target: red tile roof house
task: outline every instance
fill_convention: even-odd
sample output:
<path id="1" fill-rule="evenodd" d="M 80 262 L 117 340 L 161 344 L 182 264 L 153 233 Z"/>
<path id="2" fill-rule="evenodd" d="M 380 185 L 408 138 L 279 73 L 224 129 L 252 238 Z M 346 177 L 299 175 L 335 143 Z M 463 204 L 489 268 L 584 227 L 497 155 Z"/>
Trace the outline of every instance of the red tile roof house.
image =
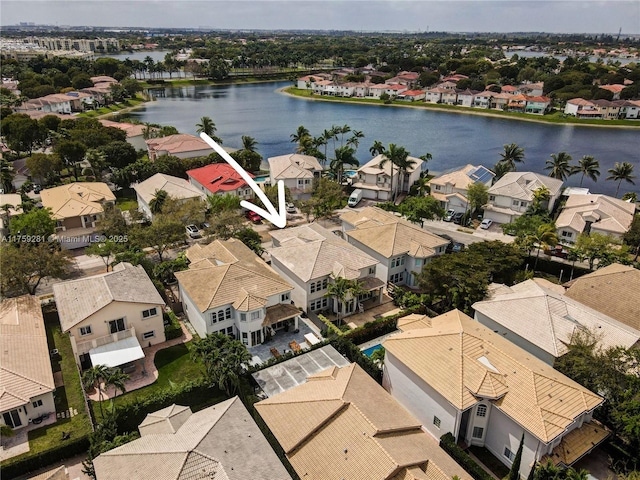
<path id="1" fill-rule="evenodd" d="M 150 160 L 153 161 L 160 156 L 167 155 L 175 156 L 179 158 L 191 158 L 203 156 L 207 156 L 215 151 L 208 144 L 198 137 L 187 134 L 177 134 L 164 137 L 146 140 L 146 143 Z"/>
<path id="2" fill-rule="evenodd" d="M 232 167 L 226 163 L 208 165 L 204 167 L 187 171 L 189 182 L 207 195 L 219 195 L 230 194 L 239 196 L 242 199 L 251 199 L 253 196 L 252 190 L 248 185 Z M 247 173 L 253 178 L 253 174 Z"/>
<path id="3" fill-rule="evenodd" d="M 627 86 L 618 84 L 613 84 L 611 85 L 601 85 L 600 88 L 606 90 L 607 90 L 613 93 L 613 100 L 617 100 L 620 99 L 620 92 Z"/>
<path id="4" fill-rule="evenodd" d="M 426 92 L 423 90 L 408 90 L 397 96 L 398 100 L 415 101 L 425 100 Z"/>

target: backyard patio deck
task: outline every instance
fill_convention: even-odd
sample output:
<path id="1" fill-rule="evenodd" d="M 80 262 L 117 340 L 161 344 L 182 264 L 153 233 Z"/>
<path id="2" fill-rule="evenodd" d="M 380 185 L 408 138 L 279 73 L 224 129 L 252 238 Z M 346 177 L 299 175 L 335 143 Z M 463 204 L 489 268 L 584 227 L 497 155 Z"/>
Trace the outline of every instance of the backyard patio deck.
<path id="1" fill-rule="evenodd" d="M 362 326 L 366 323 L 371 322 L 385 316 L 392 315 L 399 312 L 401 309 L 395 306 L 391 297 L 383 293 L 382 296 L 381 302 L 369 300 L 364 302 L 364 312 L 351 315 L 342 318 L 342 323 L 349 325 L 352 329 Z M 337 316 L 332 313 L 325 315 L 327 319 L 333 321 L 337 320 Z M 371 306 L 375 302 L 376 306 Z"/>
<path id="2" fill-rule="evenodd" d="M 273 357 L 270 349 L 275 348 L 281 355 L 291 350 L 289 343 L 295 341 L 304 349 L 308 348 L 305 338 L 306 333 L 319 337 L 315 330 L 308 325 L 304 319 L 300 319 L 299 324 L 298 333 L 294 333 L 291 329 L 287 332 L 283 330 L 278 330 L 275 335 L 268 341 L 262 344 L 247 348 L 253 357 L 258 357 L 259 361 L 254 358 L 252 361 L 253 364 L 265 362 Z"/>

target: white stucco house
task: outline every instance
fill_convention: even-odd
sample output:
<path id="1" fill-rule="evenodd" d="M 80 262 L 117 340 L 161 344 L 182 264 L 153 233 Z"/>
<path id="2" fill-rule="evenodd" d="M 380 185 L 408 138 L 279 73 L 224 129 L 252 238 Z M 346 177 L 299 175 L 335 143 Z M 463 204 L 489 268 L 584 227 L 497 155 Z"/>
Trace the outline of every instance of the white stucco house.
<path id="1" fill-rule="evenodd" d="M 413 183 L 420 178 L 421 172 L 427 169 L 427 163 L 417 157 L 408 157 L 409 160 L 414 162 L 413 166 L 402 174 L 395 165 L 393 168 L 393 187 L 391 184 L 391 162 L 387 161 L 382 168 L 379 164 L 387 158 L 382 154 L 379 154 L 364 165 L 358 168 L 357 174 L 353 179 L 352 187 L 362 190 L 364 198 L 383 201 L 391 200 L 391 188 L 393 188 L 394 197 L 403 192 L 407 192 Z"/>
<path id="2" fill-rule="evenodd" d="M 272 231 L 273 248 L 269 250 L 271 258 L 271 266 L 289 283 L 293 285 L 292 300 L 306 311 L 320 311 L 328 309 L 345 316 L 379 305 L 382 297 L 382 292 L 385 282 L 376 277 L 377 260 L 337 236 L 317 223 L 312 223 L 307 225 Z M 336 305 L 334 299 L 326 297 L 328 287 L 337 276 L 352 280 L 358 280 L 366 292 L 356 298 L 349 298 L 343 306 Z"/>
<path id="3" fill-rule="evenodd" d="M 546 205 L 547 209 L 551 212 L 556 201 L 561 194 L 563 182 L 557 179 L 531 172 L 508 172 L 489 189 L 489 202 L 484 208 L 484 218 L 488 218 L 499 224 L 512 222 L 528 210 L 534 200 L 534 192 L 541 187 L 546 187 L 550 193 L 550 198 Z"/>
<path id="4" fill-rule="evenodd" d="M 278 329 L 297 328 L 300 311 L 291 301 L 292 286 L 284 280 L 269 266 L 239 240 L 230 239 L 226 241 L 217 240 L 205 246 L 196 244 L 185 251 L 190 262 L 189 269 L 175 273 L 179 286 L 180 299 L 187 317 L 199 335 L 203 337 L 211 333 L 222 333 L 241 340 L 246 346 L 254 346 L 262 343 Z"/>
<path id="5" fill-rule="evenodd" d="M 289 188 L 294 199 L 301 199 L 310 197 L 313 186 L 313 180 L 320 177 L 323 169 L 316 157 L 294 153 L 268 158 L 271 185 L 276 185 L 278 181 L 283 180 L 285 187 Z"/>
<path id="6" fill-rule="evenodd" d="M 450 432 L 457 441 L 484 447 L 509 468 L 512 464 L 522 439 L 523 447 L 520 470 L 520 478 L 526 478 L 535 462 L 550 460 L 555 464 L 569 466 L 588 453 L 608 436 L 608 431 L 592 420 L 594 410 L 604 401 L 601 397 L 578 384 L 511 342 L 456 309 L 434 319 L 414 314 L 399 320 L 398 326 L 402 332 L 389 337 L 382 343 L 385 350 L 383 385 L 399 402 L 421 421 L 424 428 L 437 439 Z"/>
<path id="7" fill-rule="evenodd" d="M 191 199 L 197 199 L 204 200 L 205 194 L 199 189 L 184 179 L 167 175 L 161 173 L 157 173 L 151 177 L 133 186 L 136 193 L 139 211 L 143 213 L 148 220 L 153 220 L 153 214 L 149 205 L 155 196 L 157 192 L 162 190 L 167 192 L 168 196 L 179 201 L 185 201 Z"/>
<path id="8" fill-rule="evenodd" d="M 416 275 L 421 272 L 423 266 L 436 256 L 444 254 L 449 241 L 427 231 L 391 213 L 376 207 L 367 207 L 360 211 L 352 211 L 344 213 L 340 218 L 342 222 L 342 229 L 347 241 L 377 261 L 376 276 L 385 283 L 389 282 L 398 285 L 417 286 Z"/>
<path id="9" fill-rule="evenodd" d="M 164 301 L 142 267 L 123 262 L 114 266 L 113 271 L 103 274 L 55 284 L 53 288 L 62 331 L 69 334 L 76 361 L 83 370 L 99 364 L 107 366 L 124 368 L 145 357 L 142 348 L 164 342 L 165 338 L 163 316 Z"/>
<path id="10" fill-rule="evenodd" d="M 475 166 L 468 164 L 465 167 L 444 173 L 431 179 L 428 183 L 430 190 L 430 195 L 440 202 L 440 206 L 445 210 L 452 210 L 463 213 L 469 209 L 467 194 L 468 188 L 472 185 L 478 183 L 484 184 L 487 188 L 491 186 L 495 174 L 490 170 L 483 166 Z"/>

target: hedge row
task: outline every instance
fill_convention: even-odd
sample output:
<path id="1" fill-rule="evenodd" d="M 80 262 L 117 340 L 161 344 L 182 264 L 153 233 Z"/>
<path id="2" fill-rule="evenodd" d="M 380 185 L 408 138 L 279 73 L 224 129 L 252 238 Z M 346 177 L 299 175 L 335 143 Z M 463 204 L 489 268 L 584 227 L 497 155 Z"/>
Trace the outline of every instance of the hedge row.
<path id="1" fill-rule="evenodd" d="M 345 333 L 322 314 L 318 314 L 318 318 L 325 324 L 328 336 L 330 334 L 340 337 L 344 335 Z"/>
<path id="2" fill-rule="evenodd" d="M 22 459 L 13 463 L 4 463 L 1 470 L 1 476 L 3 480 L 9 480 L 25 474 L 32 471 L 49 466 L 54 463 L 77 455 L 88 451 L 89 447 L 89 439 L 86 435 L 71 441 L 42 452 L 37 455 Z"/>
<path id="3" fill-rule="evenodd" d="M 476 480 L 493 480 L 493 477 L 489 474 L 464 451 L 456 444 L 454 436 L 450 433 L 447 433 L 440 438 L 440 446 L 468 473 Z"/>
<path id="4" fill-rule="evenodd" d="M 397 323 L 398 319 L 413 313 L 423 313 L 425 307 L 419 306 L 411 307 L 396 314 L 378 319 L 372 322 L 368 322 L 364 325 L 348 332 L 344 335 L 354 343 L 358 345 L 395 331 L 397 328 Z"/>
<path id="5" fill-rule="evenodd" d="M 163 315 L 164 320 L 169 322 L 169 325 L 165 326 L 164 333 L 165 331 L 165 339 L 168 340 L 178 338 L 183 334 L 181 326 L 177 317 L 173 311 L 168 312 L 164 312 Z"/>
<path id="6" fill-rule="evenodd" d="M 382 372 L 379 367 L 354 344 L 350 340 L 343 337 L 339 337 L 330 340 L 330 344 L 340 353 L 346 357 L 351 362 L 355 362 L 373 378 L 377 383 L 382 384 Z"/>

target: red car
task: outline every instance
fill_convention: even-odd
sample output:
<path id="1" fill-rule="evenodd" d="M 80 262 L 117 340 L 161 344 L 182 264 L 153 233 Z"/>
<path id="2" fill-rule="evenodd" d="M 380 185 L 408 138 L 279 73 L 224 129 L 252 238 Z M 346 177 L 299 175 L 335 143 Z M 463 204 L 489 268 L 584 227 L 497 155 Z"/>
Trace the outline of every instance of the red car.
<path id="1" fill-rule="evenodd" d="M 262 218 L 260 215 L 253 211 L 248 211 L 246 214 L 246 218 L 248 219 L 255 224 L 261 223 Z"/>

